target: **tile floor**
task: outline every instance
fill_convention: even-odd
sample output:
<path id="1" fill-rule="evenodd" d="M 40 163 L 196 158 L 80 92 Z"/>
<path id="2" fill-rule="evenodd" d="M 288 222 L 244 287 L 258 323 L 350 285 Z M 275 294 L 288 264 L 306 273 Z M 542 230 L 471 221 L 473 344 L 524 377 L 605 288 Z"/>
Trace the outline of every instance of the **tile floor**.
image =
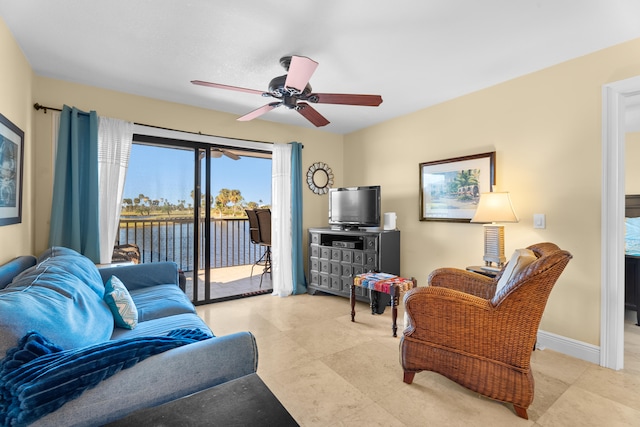
<path id="1" fill-rule="evenodd" d="M 235 298 L 239 296 L 265 291 L 271 292 L 272 288 L 270 276 L 268 273 L 262 276 L 262 266 L 256 266 L 253 270 L 252 275 L 252 265 L 240 265 L 240 266 L 217 268 L 211 270 L 211 274 L 210 299 L 221 301 Z M 186 287 L 185 292 L 189 298 L 193 300 L 194 285 L 193 280 L 193 272 L 186 272 Z M 204 272 L 198 273 L 199 286 L 198 299 L 202 301 L 205 297 L 203 282 L 204 282 Z"/>
<path id="2" fill-rule="evenodd" d="M 304 294 L 285 298 L 263 295 L 197 307 L 198 313 L 218 336 L 247 329 L 256 336 L 259 353 L 259 375 L 301 426 L 640 426 L 640 328 L 627 321 L 625 337 L 625 369 L 617 372 L 549 350 L 535 351 L 532 356 L 532 365 L 536 386 L 534 402 L 529 409 L 529 420 L 518 419 L 511 406 L 484 398 L 435 373 L 425 372 L 417 373 L 413 385 L 403 383 L 398 348 L 399 338 L 392 338 L 390 309 L 378 316 L 371 315 L 366 304 L 358 303 L 356 307 L 356 323 L 351 323 L 348 299 L 334 296 Z M 404 316 L 400 309 L 399 320 Z"/>

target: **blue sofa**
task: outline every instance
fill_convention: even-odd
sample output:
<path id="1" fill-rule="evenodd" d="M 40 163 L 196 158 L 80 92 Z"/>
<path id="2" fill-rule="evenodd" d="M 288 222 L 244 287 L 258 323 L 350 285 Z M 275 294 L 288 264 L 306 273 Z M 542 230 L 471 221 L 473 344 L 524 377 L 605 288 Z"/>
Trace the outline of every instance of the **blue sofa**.
<path id="1" fill-rule="evenodd" d="M 19 257 L 0 267 L 0 366 L 9 366 L 8 360 L 20 354 L 16 349 L 34 331 L 60 352 L 84 354 L 108 349 L 123 343 L 135 343 L 151 337 L 165 337 L 176 331 L 198 331 L 206 337 L 147 357 L 142 360 L 120 364 L 113 374 L 82 391 L 55 410 L 27 420 L 25 424 L 36 425 L 95 426 L 119 419 L 139 409 L 156 406 L 213 386 L 256 372 L 258 356 L 255 339 L 251 333 L 245 332 L 216 337 L 196 313 L 194 306 L 178 286 L 178 269 L 174 263 L 156 263 L 98 268 L 87 258 L 70 249 L 55 247 L 46 251 L 38 258 L 29 256 Z M 126 287 L 137 310 L 138 324 L 132 329 L 116 327 L 113 313 L 104 299 L 106 282 L 115 275 Z M 0 376 L 0 389 L 10 381 Z"/>

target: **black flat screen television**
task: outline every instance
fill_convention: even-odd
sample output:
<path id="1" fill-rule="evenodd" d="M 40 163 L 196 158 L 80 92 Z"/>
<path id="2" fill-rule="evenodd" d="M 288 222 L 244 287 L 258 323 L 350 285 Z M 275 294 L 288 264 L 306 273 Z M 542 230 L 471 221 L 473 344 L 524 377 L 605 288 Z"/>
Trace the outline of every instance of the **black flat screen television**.
<path id="1" fill-rule="evenodd" d="M 358 187 L 332 188 L 328 192 L 329 198 L 329 225 L 346 229 L 362 227 L 379 227 L 381 218 L 381 193 L 380 186 L 362 186 Z"/>

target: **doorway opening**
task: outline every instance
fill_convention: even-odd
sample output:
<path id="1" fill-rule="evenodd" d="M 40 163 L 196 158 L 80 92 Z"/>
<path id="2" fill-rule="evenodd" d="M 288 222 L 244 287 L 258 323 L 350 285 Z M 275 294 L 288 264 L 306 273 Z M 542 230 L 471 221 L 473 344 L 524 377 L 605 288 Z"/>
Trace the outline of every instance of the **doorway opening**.
<path id="1" fill-rule="evenodd" d="M 628 99 L 640 96 L 640 76 L 608 84 L 603 86 L 603 126 L 602 137 L 603 169 L 601 238 L 602 244 L 601 303 L 600 366 L 617 370 L 622 369 L 624 364 L 624 318 L 625 314 L 624 293 L 624 242 L 625 158 L 625 113 Z"/>

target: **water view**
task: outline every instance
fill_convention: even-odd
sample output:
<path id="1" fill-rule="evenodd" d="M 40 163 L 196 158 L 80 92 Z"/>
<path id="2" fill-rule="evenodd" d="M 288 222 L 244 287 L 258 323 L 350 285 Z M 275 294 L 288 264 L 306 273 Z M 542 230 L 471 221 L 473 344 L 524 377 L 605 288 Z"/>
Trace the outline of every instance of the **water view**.
<path id="1" fill-rule="evenodd" d="M 120 222 L 119 239 L 120 244 L 136 244 L 140 249 L 141 262 L 175 261 L 183 271 L 194 271 L 194 223 L 192 218 L 182 218 L 178 217 L 163 219 L 155 219 L 148 217 L 135 217 L 133 218 L 122 218 Z M 210 268 L 228 267 L 253 263 L 263 255 L 263 248 L 250 242 L 249 225 L 247 217 L 235 219 L 215 219 L 211 221 Z M 204 237 L 204 220 L 201 219 L 199 241 L 199 268 L 203 268 L 205 264 Z"/>

